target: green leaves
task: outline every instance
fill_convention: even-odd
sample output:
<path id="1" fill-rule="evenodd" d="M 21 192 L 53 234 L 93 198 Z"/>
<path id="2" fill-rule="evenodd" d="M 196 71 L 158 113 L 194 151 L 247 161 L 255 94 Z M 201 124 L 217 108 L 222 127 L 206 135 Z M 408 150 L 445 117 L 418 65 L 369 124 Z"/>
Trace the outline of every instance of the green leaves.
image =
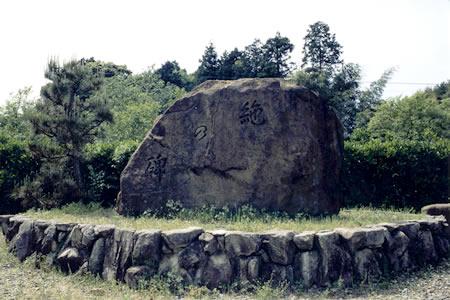
<path id="1" fill-rule="evenodd" d="M 393 141 L 369 140 L 365 142 L 353 141 L 346 141 L 345 144 L 342 186 L 346 206 L 354 206 L 369 205 L 377 207 L 383 206 L 390 207 L 413 207 L 417 209 L 431 203 L 447 201 L 449 179 L 447 175 L 448 163 L 448 156 L 450 152 L 450 142 L 442 140 L 434 143 L 419 141 L 397 140 Z"/>
<path id="2" fill-rule="evenodd" d="M 178 62 L 174 61 L 168 61 L 163 64 L 160 68 L 155 71 L 155 74 L 159 76 L 160 79 L 167 83 L 183 88 L 187 90 L 192 90 L 194 82 L 193 76 L 188 75 L 186 70 L 180 68 Z"/>
<path id="3" fill-rule="evenodd" d="M 253 78 L 276 77 L 286 77 L 292 69 L 294 65 L 289 62 L 291 53 L 295 46 L 290 42 L 289 38 L 281 36 L 278 31 L 274 37 L 269 39 L 263 44 L 259 39 L 255 39 L 253 43 L 245 47 L 244 52 L 234 48 L 231 52 L 225 51 L 219 60 L 216 50 L 214 46 L 211 42 L 206 48 L 202 58 L 200 61 L 200 65 L 196 72 L 197 79 L 197 83 L 214 79 L 228 80 L 248 77 Z"/>
<path id="4" fill-rule="evenodd" d="M 104 122 L 110 122 L 112 118 L 111 113 L 106 104 L 90 98 L 93 93 L 100 88 L 103 79 L 98 75 L 94 74 L 93 70 L 84 64 L 77 61 L 71 61 L 61 66 L 55 61 L 50 61 L 46 70 L 45 75 L 51 82 L 42 87 L 41 92 L 41 98 L 37 101 L 35 113 L 28 115 L 33 126 L 35 133 L 44 135 L 50 138 L 66 150 L 66 155 L 74 155 L 73 151 L 80 149 L 86 144 L 93 141 L 98 132 L 99 126 Z"/>
<path id="5" fill-rule="evenodd" d="M 217 53 L 213 44 L 209 43 L 205 49 L 205 52 L 200 60 L 200 64 L 196 72 L 197 76 L 197 82 L 199 83 L 203 82 L 207 80 L 218 79 L 220 64 Z"/>
<path id="6" fill-rule="evenodd" d="M 276 36 L 268 39 L 263 47 L 263 52 L 265 60 L 264 69 L 264 77 L 284 77 L 288 75 L 291 69 L 291 66 L 288 62 L 290 58 L 289 54 L 294 50 L 294 46 L 287 37 L 282 37 L 278 31 Z"/>
<path id="7" fill-rule="evenodd" d="M 89 201 L 96 202 L 100 202 L 104 205 L 110 206 L 114 205 L 116 197 L 120 189 L 120 174 L 128 162 L 128 160 L 137 147 L 139 142 L 129 141 L 115 141 L 117 142 L 102 143 L 98 142 L 94 144 L 91 144 L 86 147 L 86 158 L 84 167 L 87 171 L 87 192 Z"/>
<path id="8" fill-rule="evenodd" d="M 384 102 L 379 105 L 365 128 L 360 129 L 353 138 L 356 140 L 379 139 L 383 141 L 402 140 L 410 141 L 433 142 L 450 138 L 450 99 L 438 100 L 435 95 L 424 92 L 419 92 L 409 97 L 391 99 Z"/>
<path id="9" fill-rule="evenodd" d="M 344 61 L 341 58 L 342 50 L 342 46 L 338 43 L 334 34 L 330 33 L 330 29 L 328 25 L 319 21 L 310 26 L 304 40 L 303 50 L 304 54 L 302 68 L 308 67 L 313 69 L 318 72 L 329 71 L 331 70 Z"/>
<path id="10" fill-rule="evenodd" d="M 15 212 L 20 209 L 20 203 L 16 202 L 11 195 L 16 188 L 25 181 L 27 177 L 32 177 L 39 168 L 40 162 L 34 159 L 28 147 L 28 140 L 19 140 L 18 138 L 3 131 L 0 131 L 0 213 Z"/>
<path id="11" fill-rule="evenodd" d="M 177 99 L 184 95 L 185 91 L 178 87 L 169 83 L 164 83 L 156 74 L 151 71 L 147 71 L 141 74 L 131 75 L 127 77 L 115 77 L 106 79 L 101 89 L 94 94 L 91 98 L 100 103 L 108 102 L 114 121 L 111 123 L 106 123 L 102 125 L 102 135 L 97 139 L 105 142 L 115 143 L 117 141 L 141 141 L 145 135 L 151 128 L 156 117 L 171 105 Z"/>
<path id="12" fill-rule="evenodd" d="M 304 55 L 303 60 L 302 69 L 294 75 L 294 79 L 299 85 L 303 85 L 319 93 L 336 112 L 344 128 L 344 135 L 347 139 L 358 126 L 365 126 L 372 115 L 372 111 L 378 103 L 382 100 L 382 96 L 386 83 L 391 77 L 395 70 L 394 68 L 389 69 L 383 73 L 379 80 L 373 81 L 368 89 L 363 90 L 360 88 L 361 74 L 361 68 L 358 64 L 350 63 L 345 64 L 341 57 L 342 51 L 342 47 L 336 40 L 335 35 L 331 33 L 328 25 L 322 22 L 316 22 L 310 26 L 307 34 L 304 39 L 305 41 L 303 49 Z"/>
<path id="13" fill-rule="evenodd" d="M 345 145 L 344 174 L 343 186 L 348 204 L 371 204 L 377 206 L 381 205 L 402 207 L 407 206 L 418 208 L 427 204 L 448 201 L 448 187 L 450 183 L 448 176 L 448 158 L 450 154 L 450 112 L 449 99 L 439 99 L 440 95 L 445 94 L 445 89 L 440 84 L 440 91 L 428 90 L 424 92 L 418 92 L 412 96 L 387 100 L 376 106 L 366 127 L 357 128 Z M 447 90 L 450 84 L 447 82 Z"/>

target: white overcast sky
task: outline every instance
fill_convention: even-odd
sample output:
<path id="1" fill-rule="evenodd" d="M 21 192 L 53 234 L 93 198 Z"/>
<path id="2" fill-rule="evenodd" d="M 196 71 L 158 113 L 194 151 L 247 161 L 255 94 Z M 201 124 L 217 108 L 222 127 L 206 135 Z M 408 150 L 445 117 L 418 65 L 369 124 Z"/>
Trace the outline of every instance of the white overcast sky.
<path id="1" fill-rule="evenodd" d="M 302 57 L 303 38 L 309 25 L 319 20 L 328 23 L 343 47 L 345 61 L 359 63 L 363 68 L 364 81 L 376 80 L 385 69 L 395 66 L 399 69 L 392 79 L 392 83 L 437 83 L 450 79 L 450 0 L 394 0 L 341 1 L 235 0 L 217 1 L 211 0 L 119 1 L 79 0 L 75 1 L 61 0 L 0 0 L 0 103 L 4 102 L 10 94 L 25 86 L 32 85 L 36 95 L 44 81 L 43 75 L 48 58 L 57 56 L 62 61 L 74 58 L 90 57 L 119 64 L 125 64 L 134 72 L 141 72 L 153 65 L 157 67 L 167 60 L 176 60 L 190 72 L 194 71 L 207 43 L 211 41 L 215 44 L 219 53 L 237 47 L 241 49 L 258 37 L 264 41 L 278 31 L 289 38 L 295 47 L 291 60 L 299 64 Z M 426 86 L 409 84 L 390 84 L 384 96 L 407 95 Z"/>

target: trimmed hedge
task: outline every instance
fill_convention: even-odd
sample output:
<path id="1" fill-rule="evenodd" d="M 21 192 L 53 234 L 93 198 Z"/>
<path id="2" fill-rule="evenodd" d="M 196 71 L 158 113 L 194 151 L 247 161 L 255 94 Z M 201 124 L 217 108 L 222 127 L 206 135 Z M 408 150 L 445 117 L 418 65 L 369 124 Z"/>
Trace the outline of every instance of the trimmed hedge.
<path id="1" fill-rule="evenodd" d="M 345 152 L 342 179 L 345 206 L 403 207 L 413 207 L 418 209 L 427 204 L 441 202 L 448 202 L 449 190 L 449 164 L 450 142 L 444 140 L 431 143 L 426 143 L 410 141 L 400 141 L 382 142 L 378 140 L 372 140 L 366 143 L 351 141 L 346 141 L 344 146 Z"/>

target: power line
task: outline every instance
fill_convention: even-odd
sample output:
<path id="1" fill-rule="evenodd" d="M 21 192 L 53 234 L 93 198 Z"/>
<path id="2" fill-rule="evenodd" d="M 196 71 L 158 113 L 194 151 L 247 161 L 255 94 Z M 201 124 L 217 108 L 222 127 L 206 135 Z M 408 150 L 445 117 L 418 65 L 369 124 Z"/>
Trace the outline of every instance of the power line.
<path id="1" fill-rule="evenodd" d="M 436 85 L 439 83 L 426 83 L 408 82 L 387 82 L 386 85 L 421 85 L 425 86 L 432 85 Z M 361 81 L 361 83 L 372 83 L 372 81 Z"/>

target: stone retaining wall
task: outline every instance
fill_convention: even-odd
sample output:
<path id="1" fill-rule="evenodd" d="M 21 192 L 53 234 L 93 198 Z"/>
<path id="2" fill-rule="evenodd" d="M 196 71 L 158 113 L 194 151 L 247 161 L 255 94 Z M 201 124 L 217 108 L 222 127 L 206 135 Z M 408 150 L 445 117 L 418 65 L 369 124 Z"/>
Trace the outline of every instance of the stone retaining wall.
<path id="1" fill-rule="evenodd" d="M 212 288 L 235 284 L 240 286 L 268 280 L 291 283 L 300 282 L 306 287 L 314 286 L 327 286 L 340 279 L 345 285 L 373 281 L 385 274 L 409 270 L 435 263 L 450 256 L 450 228 L 444 218 L 436 217 L 423 220 L 398 223 L 387 223 L 351 229 L 338 228 L 332 231 L 307 232 L 297 233 L 286 231 L 277 231 L 262 233 L 254 233 L 218 230 L 209 232 L 199 228 L 166 231 L 150 230 L 135 231 L 116 228 L 110 225 L 73 224 L 30 219 L 20 216 L 0 216 L 0 224 L 10 251 L 21 261 L 35 253 L 37 262 L 54 265 L 66 272 L 88 272 L 109 280 L 125 281 L 130 287 L 137 287 L 140 280 L 156 275 L 172 274 L 181 277 L 185 283 L 203 285 Z"/>

